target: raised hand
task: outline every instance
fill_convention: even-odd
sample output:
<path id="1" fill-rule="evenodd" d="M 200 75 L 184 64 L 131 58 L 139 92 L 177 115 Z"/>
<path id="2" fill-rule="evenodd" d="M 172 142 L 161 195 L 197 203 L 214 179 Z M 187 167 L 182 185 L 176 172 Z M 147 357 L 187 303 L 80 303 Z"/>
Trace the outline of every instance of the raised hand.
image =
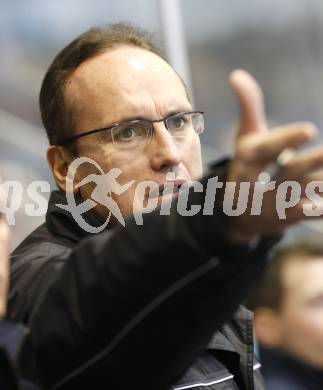
<path id="1" fill-rule="evenodd" d="M 235 155 L 229 166 L 227 181 L 236 182 L 238 189 L 241 182 L 251 182 L 251 188 L 247 210 L 242 215 L 230 218 L 230 236 L 234 239 L 247 242 L 260 235 L 267 235 L 279 233 L 288 225 L 306 218 L 303 207 L 305 203 L 315 206 L 312 201 L 304 197 L 306 183 L 310 181 L 312 173 L 323 166 L 323 147 L 300 154 L 295 154 L 290 160 L 279 172 L 275 188 L 263 194 L 261 213 L 257 215 L 252 215 L 252 194 L 260 173 L 266 170 L 269 164 L 276 161 L 277 157 L 286 149 L 296 149 L 305 144 L 313 138 L 318 131 L 311 122 L 293 123 L 270 130 L 267 128 L 262 92 L 260 87 L 251 75 L 241 70 L 235 70 L 230 76 L 230 84 L 238 99 L 240 110 L 240 118 L 235 143 Z M 293 180 L 301 185 L 301 195 L 298 203 L 286 209 L 286 218 L 280 218 L 277 208 L 277 184 Z"/>

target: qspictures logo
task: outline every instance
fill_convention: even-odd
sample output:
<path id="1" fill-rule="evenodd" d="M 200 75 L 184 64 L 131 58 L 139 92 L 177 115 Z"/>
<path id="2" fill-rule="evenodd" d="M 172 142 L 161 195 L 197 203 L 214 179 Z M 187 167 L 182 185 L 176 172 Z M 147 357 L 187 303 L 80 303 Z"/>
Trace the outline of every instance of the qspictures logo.
<path id="1" fill-rule="evenodd" d="M 90 233 L 98 233 L 106 228 L 112 215 L 125 227 L 125 221 L 120 210 L 118 205 L 112 197 L 112 193 L 119 195 L 128 190 L 129 188 L 134 182 L 133 180 L 121 186 L 116 180 L 122 172 L 119 168 L 114 168 L 105 173 L 96 161 L 85 157 L 81 157 L 74 160 L 69 166 L 66 183 L 67 183 L 66 193 L 67 205 L 57 204 L 57 206 L 71 213 L 74 219 L 82 229 Z M 77 169 L 84 163 L 92 164 L 101 174 L 91 174 L 87 176 L 78 183 L 77 182 L 76 188 L 80 188 L 82 186 L 92 182 L 96 185 L 91 195 L 91 199 L 87 199 L 80 204 L 76 204 L 73 188 Z M 108 211 L 108 216 L 106 220 L 101 226 L 95 227 L 89 224 L 83 216 L 83 214 L 95 208 L 98 203 L 106 207 Z"/>
<path id="2" fill-rule="evenodd" d="M 266 192 L 273 191 L 275 202 L 277 217 L 281 220 L 287 219 L 286 211 L 300 203 L 304 216 L 313 218 L 323 216 L 323 188 L 323 181 L 310 181 L 304 189 L 297 181 L 287 181 L 277 182 L 272 180 L 265 172 L 261 173 L 255 183 L 245 182 L 238 183 L 232 182 L 221 183 L 217 177 L 210 177 L 204 185 L 198 181 L 177 180 L 175 172 L 168 172 L 163 183 L 157 183 L 153 181 L 142 181 L 135 184 L 135 180 L 120 184 L 122 171 L 116 167 L 105 173 L 97 162 L 87 157 L 79 157 L 72 162 L 69 167 L 66 182 L 66 204 L 55 204 L 60 208 L 71 214 L 77 224 L 85 231 L 91 233 L 97 233 L 107 228 L 112 216 L 124 227 L 127 222 L 118 204 L 117 198 L 128 191 L 133 191 L 128 198 L 133 200 L 133 215 L 137 225 L 142 225 L 144 221 L 143 215 L 157 210 L 162 215 L 169 215 L 174 208 L 171 200 L 176 197 L 176 209 L 179 214 L 186 217 L 193 216 L 199 213 L 206 215 L 212 215 L 220 211 L 221 206 L 224 214 L 233 217 L 248 213 L 252 215 L 260 215 L 263 211 L 263 200 Z M 24 190 L 22 184 L 17 181 L 6 181 L 0 184 L 0 211 L 6 218 L 9 225 L 15 225 L 16 221 L 15 216 L 18 210 L 23 209 L 26 215 L 32 217 L 45 216 L 48 204 L 45 193 L 49 194 L 51 190 L 48 181 L 34 181 Z M 92 226 L 85 215 L 99 205 L 107 208 L 107 217 L 101 226 Z M 78 189 L 91 183 L 94 188 L 87 199 L 76 200 L 74 186 Z M 95 173 L 91 173 L 77 182 L 76 172 L 84 164 L 88 164 Z M 188 192 L 197 192 L 201 193 L 199 204 L 192 204 Z M 223 190 L 222 205 L 216 202 L 216 194 L 219 189 Z"/>

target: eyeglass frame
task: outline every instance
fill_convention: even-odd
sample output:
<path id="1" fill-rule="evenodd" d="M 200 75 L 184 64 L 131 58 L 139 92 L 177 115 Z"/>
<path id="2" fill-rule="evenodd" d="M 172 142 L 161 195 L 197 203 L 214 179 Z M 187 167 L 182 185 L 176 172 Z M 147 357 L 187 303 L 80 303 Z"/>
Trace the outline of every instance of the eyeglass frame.
<path id="1" fill-rule="evenodd" d="M 185 112 L 181 112 L 174 114 L 172 114 L 165 118 L 157 120 L 140 119 L 129 121 L 117 123 L 111 126 L 92 130 L 79 134 L 73 136 L 68 138 L 61 142 L 60 142 L 58 146 L 65 146 L 71 143 L 80 138 L 88 135 L 97 133 L 102 131 L 106 131 L 110 130 L 110 131 L 119 126 L 127 125 L 128 124 L 132 124 L 144 121 L 149 122 L 151 125 L 152 132 L 153 130 L 153 124 L 156 123 L 160 122 L 164 122 L 165 127 L 168 131 L 167 123 L 166 121 L 170 118 L 175 118 L 182 115 L 187 114 L 200 114 L 204 115 L 204 111 L 183 111 Z"/>

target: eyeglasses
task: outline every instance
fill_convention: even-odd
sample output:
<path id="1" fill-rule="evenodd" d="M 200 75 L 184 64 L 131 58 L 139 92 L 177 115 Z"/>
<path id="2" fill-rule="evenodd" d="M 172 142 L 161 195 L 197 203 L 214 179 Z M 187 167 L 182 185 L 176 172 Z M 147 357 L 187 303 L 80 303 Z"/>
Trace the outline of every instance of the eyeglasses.
<path id="1" fill-rule="evenodd" d="M 97 134 L 98 141 L 101 143 L 113 142 L 118 148 L 137 148 L 146 145 L 152 138 L 154 130 L 153 123 L 164 122 L 165 127 L 175 140 L 181 142 L 186 140 L 191 135 L 195 133 L 199 135 L 204 131 L 204 111 L 192 111 L 190 112 L 183 112 L 168 116 L 167 118 L 152 121 L 148 120 L 135 120 L 116 124 L 110 127 L 97 129 L 73 136 L 60 143 L 60 146 L 65 146 L 73 142 L 77 139 L 92 134 Z"/>

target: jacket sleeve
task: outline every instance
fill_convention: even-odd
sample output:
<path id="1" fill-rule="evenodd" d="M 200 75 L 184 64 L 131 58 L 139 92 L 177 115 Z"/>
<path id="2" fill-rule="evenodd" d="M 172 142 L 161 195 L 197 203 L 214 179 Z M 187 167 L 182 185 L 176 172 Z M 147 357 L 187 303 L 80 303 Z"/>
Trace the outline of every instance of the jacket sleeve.
<path id="1" fill-rule="evenodd" d="M 52 275 L 53 267 L 43 268 L 36 285 L 50 279 L 50 284 L 30 318 L 30 333 L 23 357 L 23 365 L 32 363 L 41 382 L 48 388 L 101 388 L 102 383 L 113 389 L 166 389 L 183 370 L 188 367 L 206 345 L 212 335 L 232 314 L 244 297 L 251 283 L 264 268 L 267 250 L 273 244 L 271 239 L 261 240 L 255 248 L 228 243 L 224 233 L 226 220 L 216 204 L 213 215 L 203 215 L 202 211 L 193 216 L 183 217 L 176 211 L 176 202 L 173 201 L 170 216 L 162 216 L 157 212 L 145 215 L 143 226 L 138 226 L 133 218 L 126 221 L 126 228 L 119 227 L 109 234 L 101 233 L 83 240 L 71 253 L 65 263 Z M 205 193 L 195 192 L 192 187 L 189 191 L 189 205 L 203 205 Z M 201 179 L 205 191 L 208 179 L 222 172 L 220 178 L 225 178 L 222 168 Z"/>

